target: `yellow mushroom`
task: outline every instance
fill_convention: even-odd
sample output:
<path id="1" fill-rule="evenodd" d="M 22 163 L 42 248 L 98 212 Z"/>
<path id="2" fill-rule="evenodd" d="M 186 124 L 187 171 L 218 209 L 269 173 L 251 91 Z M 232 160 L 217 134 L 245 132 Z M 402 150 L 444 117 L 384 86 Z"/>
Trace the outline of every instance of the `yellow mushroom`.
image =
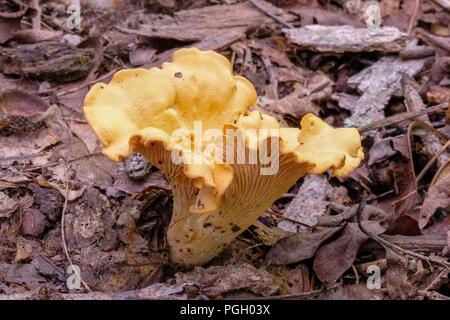
<path id="1" fill-rule="evenodd" d="M 274 118 L 256 111 L 249 112 L 248 108 L 256 103 L 256 93 L 252 84 L 243 77 L 233 75 L 230 62 L 224 57 L 212 51 L 200 51 L 196 49 L 180 49 L 173 54 L 173 62 L 163 64 L 162 68 L 122 70 L 116 73 L 109 84 L 96 84 L 85 97 L 84 114 L 104 146 L 103 153 L 115 161 L 120 161 L 134 151 L 142 153 L 149 161 L 166 175 L 172 186 L 174 205 L 173 213 L 167 235 L 172 262 L 187 265 L 199 265 L 208 262 L 224 249 L 232 240 L 251 225 L 274 201 L 280 197 L 301 177 L 308 173 L 319 174 L 329 170 L 336 176 L 345 176 L 358 166 L 364 157 L 358 131 L 353 128 L 334 129 L 312 114 L 305 115 L 301 121 L 301 128 L 282 128 Z"/>

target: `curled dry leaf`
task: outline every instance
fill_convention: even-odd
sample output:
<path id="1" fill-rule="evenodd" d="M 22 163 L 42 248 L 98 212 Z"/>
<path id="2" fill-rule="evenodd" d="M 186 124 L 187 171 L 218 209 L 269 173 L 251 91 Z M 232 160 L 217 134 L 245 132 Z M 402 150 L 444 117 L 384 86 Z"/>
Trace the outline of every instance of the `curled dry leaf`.
<path id="1" fill-rule="evenodd" d="M 342 229 L 342 225 L 341 227 L 323 228 L 313 232 L 305 231 L 300 231 L 293 235 L 284 238 L 278 241 L 275 245 L 269 252 L 267 258 L 270 264 L 279 265 L 296 263 L 304 260 L 313 257 L 320 246 L 327 240 Z"/>
<path id="2" fill-rule="evenodd" d="M 13 38 L 15 33 L 20 29 L 20 23 L 21 17 L 25 14 L 26 10 L 22 11 L 14 12 L 10 13 L 2 12 L 0 14 L 0 44 L 2 44 Z"/>
<path id="3" fill-rule="evenodd" d="M 11 198 L 3 192 L 0 192 L 0 218 L 7 218 L 11 216 L 14 211 L 18 208 L 18 202 Z"/>
<path id="4" fill-rule="evenodd" d="M 35 237 L 39 237 L 45 230 L 46 218 L 39 210 L 28 208 L 22 213 L 21 228 L 21 232 L 23 235 L 27 235 Z"/>
<path id="5" fill-rule="evenodd" d="M 8 270 L 6 277 L 6 282 L 13 283 L 19 285 L 25 286 L 26 288 L 30 290 L 34 289 L 43 284 L 47 282 L 45 278 L 39 274 L 38 270 L 31 264 L 11 264 Z"/>
<path id="6" fill-rule="evenodd" d="M 340 237 L 336 240 L 320 248 L 317 252 L 313 268 L 319 280 L 324 283 L 333 284 L 342 276 L 342 274 L 352 266 L 360 247 L 367 241 L 368 236 L 361 231 L 356 223 L 348 223 L 345 227 Z"/>
<path id="7" fill-rule="evenodd" d="M 326 293 L 319 298 L 322 300 L 383 300 L 384 294 L 379 290 L 369 289 L 366 284 L 352 284 L 344 287 L 340 287 L 335 291 L 331 291 Z"/>
<path id="8" fill-rule="evenodd" d="M 435 213 L 438 208 L 446 209 L 450 209 L 450 161 L 447 161 L 446 165 L 440 170 L 434 179 L 428 191 L 420 211 L 419 225 L 422 230 L 428 223 L 430 219 Z"/>
<path id="9" fill-rule="evenodd" d="M 393 149 L 392 143 L 392 139 L 390 138 L 384 138 L 374 143 L 374 144 L 370 150 L 368 156 L 368 165 L 370 166 L 376 163 L 381 162 L 389 158 L 397 153 L 398 152 Z"/>
<path id="10" fill-rule="evenodd" d="M 72 122 L 70 126 L 71 131 L 83 142 L 88 150 L 91 154 L 95 152 L 98 146 L 98 141 L 95 134 L 89 125 L 84 123 L 80 123 Z"/>
<path id="11" fill-rule="evenodd" d="M 6 90 L 0 93 L 0 135 L 8 135 L 16 133 L 22 133 L 32 131 L 42 126 L 42 122 L 48 114 L 50 106 L 45 100 L 33 94 L 20 90 L 11 89 L 13 90 Z"/>
<path id="12" fill-rule="evenodd" d="M 412 293 L 413 287 L 411 282 L 408 278 L 408 262 L 406 257 L 402 256 L 390 249 L 386 248 L 387 267 L 386 280 L 386 286 L 389 294 L 392 299 L 408 299 Z"/>

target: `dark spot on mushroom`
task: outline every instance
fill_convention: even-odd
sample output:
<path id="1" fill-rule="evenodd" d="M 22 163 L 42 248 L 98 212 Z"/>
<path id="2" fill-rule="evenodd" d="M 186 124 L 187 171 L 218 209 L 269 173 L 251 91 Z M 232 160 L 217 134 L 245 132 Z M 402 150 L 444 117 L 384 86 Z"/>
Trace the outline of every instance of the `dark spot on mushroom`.
<path id="1" fill-rule="evenodd" d="M 173 75 L 177 78 L 182 78 L 183 76 L 184 75 L 180 72 L 177 72 Z"/>
<path id="2" fill-rule="evenodd" d="M 222 235 L 224 232 L 225 234 L 225 230 L 221 230 Z"/>
<path id="3" fill-rule="evenodd" d="M 190 252 L 191 252 L 190 248 L 187 248 L 187 251 Z"/>
<path id="4" fill-rule="evenodd" d="M 191 228 L 188 230 L 191 232 L 195 231 Z"/>
<path id="5" fill-rule="evenodd" d="M 150 145 L 153 147 L 155 144 L 152 142 Z"/>
<path id="6" fill-rule="evenodd" d="M 161 159 L 160 161 L 159 159 L 158 164 L 161 165 L 162 163 Z"/>
<path id="7" fill-rule="evenodd" d="M 233 225 L 231 229 L 231 231 L 236 232 L 240 231 L 241 229 L 239 226 L 235 225 Z"/>
<path id="8" fill-rule="evenodd" d="M 204 223 L 203 226 L 205 228 L 209 227 L 213 224 L 209 223 Z"/>
<path id="9" fill-rule="evenodd" d="M 205 207 L 205 206 L 201 201 L 199 198 L 197 201 L 197 207 L 200 209 L 204 209 Z"/>

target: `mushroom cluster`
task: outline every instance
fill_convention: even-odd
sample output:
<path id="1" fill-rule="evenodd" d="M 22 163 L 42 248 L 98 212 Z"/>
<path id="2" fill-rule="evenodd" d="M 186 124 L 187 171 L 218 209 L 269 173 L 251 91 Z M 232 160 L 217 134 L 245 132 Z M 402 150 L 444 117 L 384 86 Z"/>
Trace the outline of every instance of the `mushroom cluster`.
<path id="1" fill-rule="evenodd" d="M 163 64 L 162 69 L 128 69 L 117 72 L 109 84 L 100 83 L 93 86 L 85 98 L 84 111 L 87 120 L 104 146 L 103 153 L 114 161 L 121 161 L 135 151 L 139 152 L 164 173 L 172 187 L 174 203 L 173 213 L 167 233 L 171 262 L 186 265 L 200 265 L 209 261 L 219 253 L 237 236 L 245 230 L 261 216 L 274 201 L 280 197 L 301 177 L 308 173 L 320 174 L 329 170 L 335 176 L 345 176 L 359 165 L 364 156 L 358 131 L 353 128 L 333 128 L 312 114 L 305 115 L 300 122 L 301 129 L 280 127 L 276 119 L 260 112 L 247 110 L 256 103 L 256 92 L 252 84 L 244 77 L 233 75 L 231 63 L 219 53 L 192 48 L 179 50 L 174 53 L 172 62 Z"/>

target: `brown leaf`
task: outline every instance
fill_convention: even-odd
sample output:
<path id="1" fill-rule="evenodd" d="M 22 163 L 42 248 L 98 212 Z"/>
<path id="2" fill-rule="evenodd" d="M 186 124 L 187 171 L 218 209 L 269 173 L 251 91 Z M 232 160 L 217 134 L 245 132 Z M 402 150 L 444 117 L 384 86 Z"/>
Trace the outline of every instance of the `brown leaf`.
<path id="1" fill-rule="evenodd" d="M 301 3 L 300 6 L 295 6 L 288 11 L 298 14 L 301 18 L 301 25 L 303 26 L 317 24 L 322 25 L 337 26 L 348 25 L 356 27 L 366 27 L 363 23 L 355 19 L 346 13 L 341 11 L 335 11 L 327 10 L 321 7 L 301 6 Z"/>
<path id="2" fill-rule="evenodd" d="M 14 211 L 18 208 L 18 202 L 14 200 L 7 196 L 4 192 L 0 192 L 0 218 L 7 218 L 11 216 Z"/>
<path id="3" fill-rule="evenodd" d="M 37 270 L 33 265 L 29 264 L 12 264 L 9 268 L 7 273 L 6 280 L 7 282 L 16 284 L 23 285 L 30 290 L 34 289 L 42 284 L 47 282 L 45 278 L 40 275 Z"/>
<path id="4" fill-rule="evenodd" d="M 299 264 L 298 266 L 293 269 L 289 270 L 289 278 L 288 280 L 291 287 L 291 294 L 298 294 L 300 293 L 309 291 L 311 289 L 309 289 L 311 284 L 309 278 L 309 271 L 308 267 L 304 264 Z"/>
<path id="5" fill-rule="evenodd" d="M 386 286 L 392 300 L 393 299 L 408 299 L 413 289 L 412 283 L 408 279 L 407 261 L 406 258 L 400 255 L 389 249 L 386 249 L 387 266 L 386 281 Z"/>
<path id="6" fill-rule="evenodd" d="M 24 211 L 22 215 L 21 232 L 23 235 L 27 235 L 35 237 L 39 237 L 43 233 L 45 229 L 45 216 L 39 210 L 29 208 Z"/>
<path id="7" fill-rule="evenodd" d="M 42 126 L 42 122 L 51 110 L 50 109 L 50 105 L 43 99 L 33 94 L 20 90 L 11 89 L 13 90 L 6 90 L 0 93 L 0 135 L 8 135 L 16 133 L 24 133 L 32 131 Z"/>
<path id="8" fill-rule="evenodd" d="M 431 103 L 435 104 L 439 104 L 450 101 L 450 88 L 434 85 L 432 85 L 426 94 L 427 100 Z"/>
<path id="9" fill-rule="evenodd" d="M 20 29 L 20 18 L 8 18 L 0 17 L 0 44 L 2 44 L 9 40 L 13 38 L 16 31 Z"/>
<path id="10" fill-rule="evenodd" d="M 154 171 L 147 178 L 141 181 L 136 181 L 129 178 L 124 174 L 119 175 L 114 184 L 114 188 L 129 194 L 133 194 L 145 191 L 146 189 L 153 188 L 159 188 L 167 190 L 170 190 L 170 186 L 162 173 L 158 171 Z"/>
<path id="11" fill-rule="evenodd" d="M 427 195 L 420 210 L 419 225 L 421 229 L 425 227 L 430 219 L 434 214 L 439 207 L 445 210 L 450 209 L 450 162 L 447 162 L 447 165 L 440 171 L 438 176 L 434 179 L 427 193 Z"/>
<path id="12" fill-rule="evenodd" d="M 293 235 L 283 238 L 276 243 L 269 252 L 267 256 L 268 261 L 270 264 L 279 265 L 295 263 L 313 257 L 320 246 L 327 240 L 342 229 L 342 226 L 338 227 L 320 229 L 314 232 L 300 231 Z"/>
<path id="13" fill-rule="evenodd" d="M 71 131 L 74 132 L 77 137 L 83 142 L 88 150 L 91 154 L 95 152 L 98 146 L 98 140 L 95 134 L 92 129 L 88 124 L 82 123 L 72 122 L 70 126 Z"/>
<path id="14" fill-rule="evenodd" d="M 384 138 L 374 143 L 368 154 L 368 165 L 370 166 L 378 162 L 381 162 L 389 158 L 397 153 L 398 152 L 393 149 L 392 143 L 392 139 L 390 138 Z"/>
<path id="15" fill-rule="evenodd" d="M 131 65 L 135 67 L 145 65 L 151 62 L 153 59 L 156 53 L 156 49 L 155 49 L 151 47 L 142 47 L 134 50 L 129 53 L 129 60 Z"/>
<path id="16" fill-rule="evenodd" d="M 354 284 L 350 285 L 347 285 L 343 287 L 338 288 L 336 291 L 332 291 L 327 293 L 320 297 L 321 300 L 382 300 L 384 295 L 380 290 L 369 289 L 366 284 Z"/>
<path id="17" fill-rule="evenodd" d="M 367 241 L 368 236 L 361 231 L 356 223 L 348 223 L 345 228 L 341 236 L 336 240 L 320 248 L 317 252 L 313 268 L 319 280 L 324 283 L 333 284 L 341 277 L 343 273 L 351 267 L 357 255 L 359 248 Z"/>

